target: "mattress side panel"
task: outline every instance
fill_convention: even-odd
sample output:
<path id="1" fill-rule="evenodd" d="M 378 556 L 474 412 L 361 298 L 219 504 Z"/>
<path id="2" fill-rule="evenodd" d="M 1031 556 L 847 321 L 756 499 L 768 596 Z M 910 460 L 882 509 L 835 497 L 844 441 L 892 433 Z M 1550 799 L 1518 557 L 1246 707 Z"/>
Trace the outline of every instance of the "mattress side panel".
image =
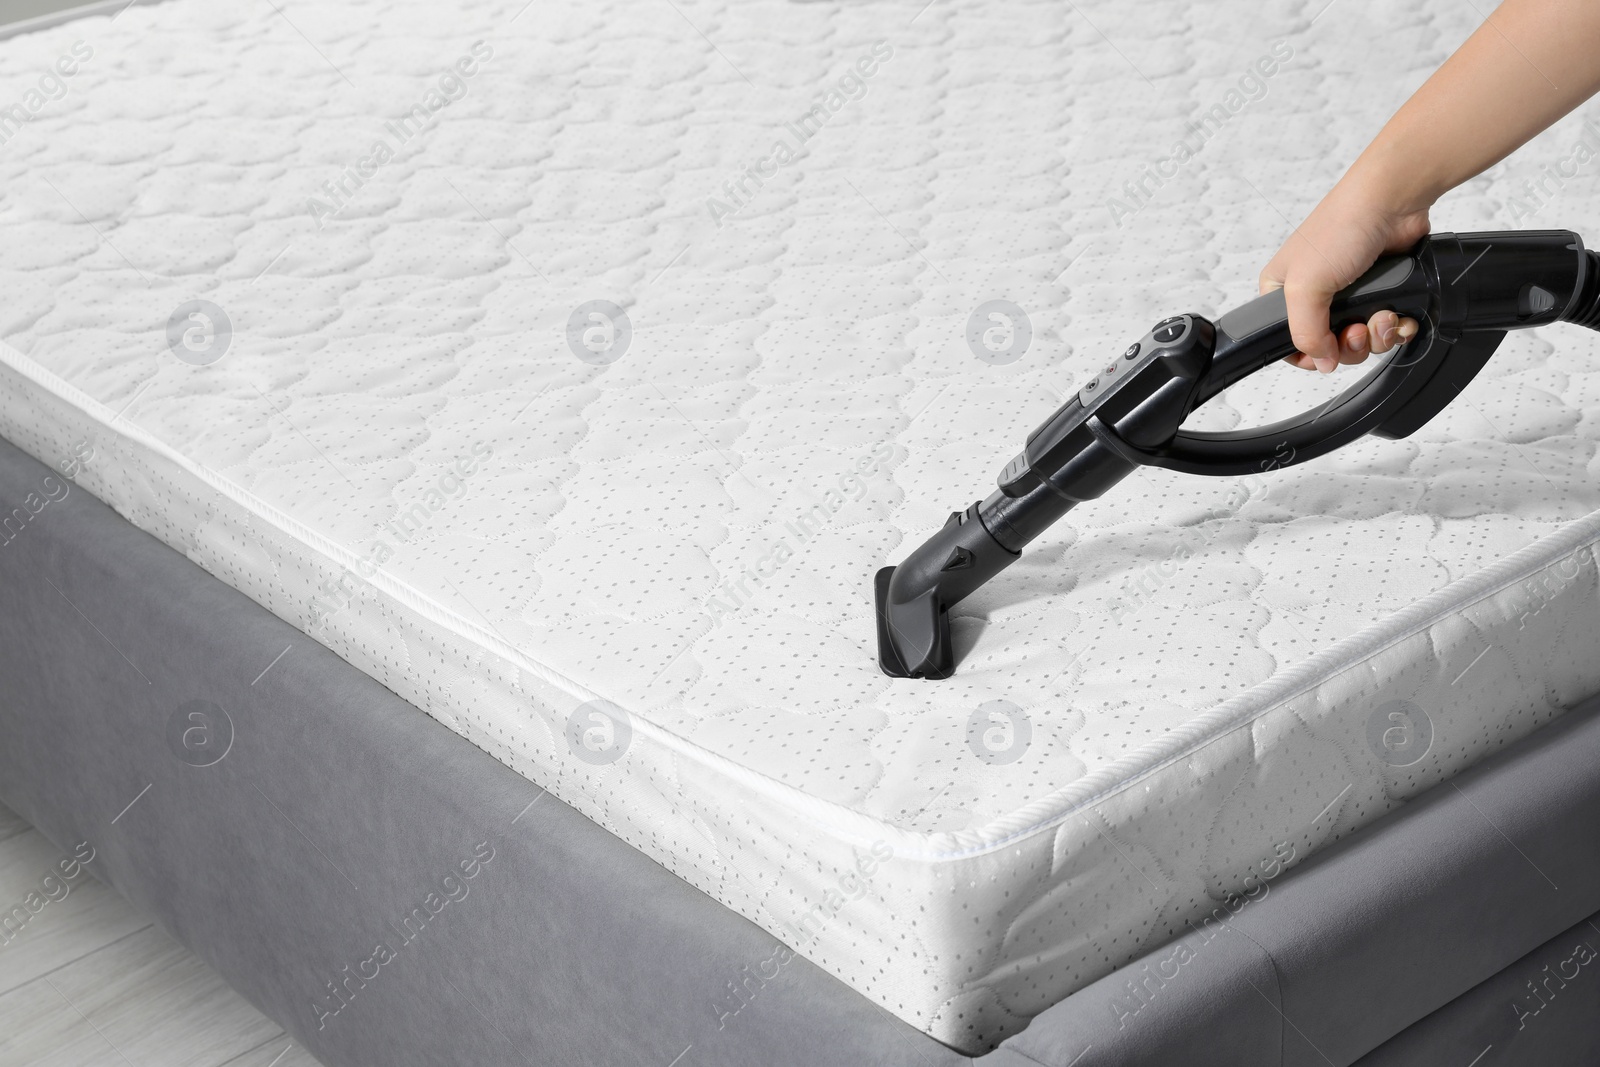
<path id="1" fill-rule="evenodd" d="M 936 1010 L 929 1030 L 962 1046 L 985 1037 L 974 1018 L 1007 1031 L 1090 982 L 1189 931 L 1219 924 L 1270 895 L 1275 879 L 1313 853 L 1532 733 L 1600 691 L 1600 570 L 1592 541 L 1508 581 L 1497 590 L 1384 647 L 1132 783 L 1069 813 L 1049 834 L 1026 837 L 1004 850 L 943 864 L 929 874 L 935 900 L 980 886 L 979 937 L 963 937 L 960 922 L 926 940 L 962 948 L 943 963 L 955 995 Z M 1122 1008 L 1136 1016 L 1142 994 L 1132 989 Z"/>

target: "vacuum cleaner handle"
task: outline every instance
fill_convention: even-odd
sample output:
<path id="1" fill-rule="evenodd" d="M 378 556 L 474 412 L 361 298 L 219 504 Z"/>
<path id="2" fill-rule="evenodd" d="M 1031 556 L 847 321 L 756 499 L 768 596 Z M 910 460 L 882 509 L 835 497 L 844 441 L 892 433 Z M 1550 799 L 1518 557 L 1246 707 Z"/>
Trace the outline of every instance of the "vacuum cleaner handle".
<path id="1" fill-rule="evenodd" d="M 1419 333 L 1405 347 L 1322 408 L 1270 425 L 1222 433 L 1179 431 L 1157 448 L 1141 451 L 1141 461 L 1195 474 L 1247 474 L 1303 462 L 1332 451 L 1369 432 L 1392 438 L 1409 435 L 1443 409 L 1486 363 L 1506 330 L 1556 322 L 1578 297 L 1592 273 L 1580 239 L 1568 230 L 1432 235 L 1407 254 L 1384 257 L 1331 301 L 1330 322 L 1335 332 L 1387 309 L 1419 321 Z M 1196 406 L 1246 376 L 1294 352 L 1282 290 L 1264 295 L 1218 318 L 1213 364 L 1196 395 Z"/>
<path id="2" fill-rule="evenodd" d="M 1080 502 L 1097 498 L 1143 463 L 1206 476 L 1254 474 L 1321 456 L 1370 432 L 1390 438 L 1406 437 L 1444 408 L 1485 364 L 1506 331 L 1564 320 L 1600 330 L 1600 260 L 1569 230 L 1430 235 L 1407 254 L 1385 257 L 1333 299 L 1330 318 L 1335 331 L 1389 309 L 1419 321 L 1418 336 L 1323 408 L 1269 425 L 1214 434 L 1181 429 L 1189 413 L 1230 385 L 1295 351 L 1282 291 L 1263 295 L 1213 321 L 1194 314 L 1166 318 L 1102 369 L 1028 437 L 1024 450 L 1002 470 L 995 493 L 950 518 L 944 527 L 899 565 L 878 571 L 876 589 L 880 667 L 892 676 L 942 678 L 954 671 L 947 610 L 1019 558 L 1022 548 Z"/>

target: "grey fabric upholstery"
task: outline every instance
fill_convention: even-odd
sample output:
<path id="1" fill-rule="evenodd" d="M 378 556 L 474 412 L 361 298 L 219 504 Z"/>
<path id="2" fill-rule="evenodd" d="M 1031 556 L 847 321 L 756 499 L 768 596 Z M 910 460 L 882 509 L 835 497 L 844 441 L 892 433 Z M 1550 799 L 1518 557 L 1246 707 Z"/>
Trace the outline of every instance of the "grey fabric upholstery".
<path id="1" fill-rule="evenodd" d="M 1357 1067 L 1409 1067 L 1426 1064 L 1457 1064 L 1469 1067 L 1544 1067 L 1600 1064 L 1600 912 L 1564 931 L 1493 977 L 1411 1027 L 1357 1063 Z"/>

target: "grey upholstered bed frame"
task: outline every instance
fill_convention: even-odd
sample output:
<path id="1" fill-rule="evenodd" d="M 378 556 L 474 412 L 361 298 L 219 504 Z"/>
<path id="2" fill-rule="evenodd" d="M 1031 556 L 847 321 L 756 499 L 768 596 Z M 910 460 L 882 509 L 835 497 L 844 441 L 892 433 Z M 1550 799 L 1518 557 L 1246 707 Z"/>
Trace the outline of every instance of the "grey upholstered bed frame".
<path id="1" fill-rule="evenodd" d="M 799 958 L 787 962 L 770 936 L 676 878 L 74 487 L 0 541 L 0 797 L 65 849 L 87 840 L 96 850 L 90 869 L 152 915 L 328 1065 L 584 1064 L 940 1067 L 966 1061 Z M 1291 871 L 1225 925 L 1190 933 L 1186 964 L 1172 969 L 1170 945 L 1043 1012 L 1027 1030 L 977 1062 L 987 1067 L 1093 1067 L 1110 1064 L 1256 1065 L 1589 1064 L 1600 1062 L 1600 963 L 1574 962 L 1600 945 L 1600 714 L 1592 703 Z M 50 470 L 0 441 L 0 515 L 38 491 Z"/>

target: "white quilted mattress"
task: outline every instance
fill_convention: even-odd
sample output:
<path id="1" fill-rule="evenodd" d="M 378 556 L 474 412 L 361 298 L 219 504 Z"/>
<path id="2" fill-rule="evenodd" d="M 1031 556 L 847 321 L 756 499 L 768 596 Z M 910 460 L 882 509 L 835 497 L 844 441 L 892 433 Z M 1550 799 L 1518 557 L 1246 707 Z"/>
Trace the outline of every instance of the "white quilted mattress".
<path id="1" fill-rule="evenodd" d="M 0 432 L 484 749 L 925 1032 L 968 1052 L 987 1048 L 1064 995 L 1166 940 L 1234 894 L 1261 895 L 1283 868 L 1541 725 L 1600 687 L 1595 559 L 1600 345 L 1573 326 L 1514 337 L 1453 408 L 1409 441 L 1365 441 L 1332 457 L 1245 483 L 1144 471 L 1066 520 L 955 614 L 960 671 L 946 683 L 886 679 L 875 665 L 870 577 L 980 495 L 1029 431 L 1105 358 L 1169 312 L 1219 313 L 1251 295 L 1258 268 L 1409 89 L 1473 28 L 1472 4 L 1309 0 L 1285 5 L 958 0 L 795 4 L 774 0 L 411 0 L 261 3 L 180 0 L 0 41 L 0 105 L 29 109 L 0 149 Z M 1600 192 L 1577 117 L 1446 201 L 1436 229 L 1570 226 L 1600 242 Z M 1261 421 L 1318 402 L 1332 383 L 1287 369 L 1258 376 L 1204 412 L 1211 427 Z M 980 359 L 966 339 L 975 308 L 1009 300 L 1029 319 L 1020 359 Z M 1021 348 L 1002 318 L 978 320 L 981 352 Z M 627 322 L 577 315 L 592 300 L 624 308 Z M 706 990 L 708 1011 L 737 1013 L 725 990 Z"/>

